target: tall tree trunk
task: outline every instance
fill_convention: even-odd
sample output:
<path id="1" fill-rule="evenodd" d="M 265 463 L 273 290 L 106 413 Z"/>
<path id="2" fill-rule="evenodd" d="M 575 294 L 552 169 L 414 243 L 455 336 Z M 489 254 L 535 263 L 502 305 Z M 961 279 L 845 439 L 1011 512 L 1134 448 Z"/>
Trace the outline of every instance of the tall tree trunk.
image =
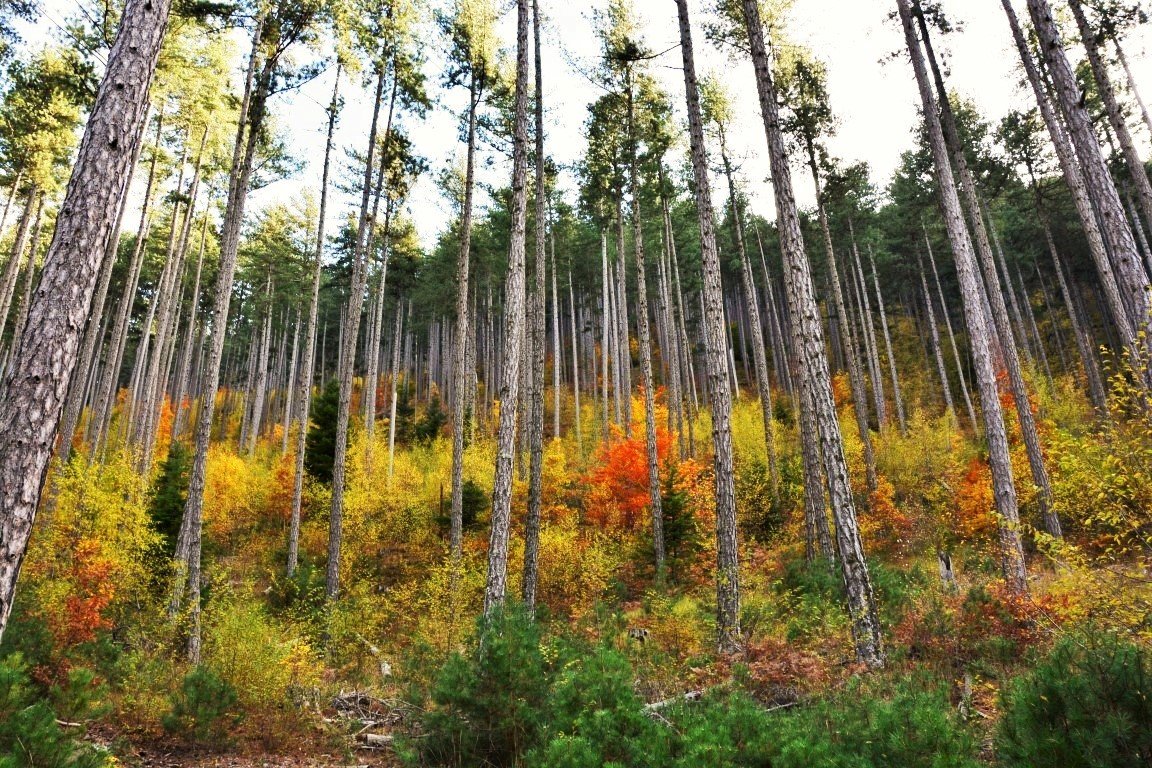
<path id="1" fill-rule="evenodd" d="M 1102 234 L 1116 268 L 1116 281 L 1125 300 L 1132 308 L 1132 335 L 1124 337 L 1124 344 L 1131 349 L 1135 341 L 1135 328 L 1148 328 L 1150 309 L 1147 280 L 1142 267 L 1131 227 L 1127 223 L 1116 186 L 1111 177 L 1090 117 L 1083 103 L 1079 86 L 1068 58 L 1048 0 L 1027 0 L 1027 5 L 1036 30 L 1046 68 L 1052 79 L 1056 99 L 1067 121 L 1068 129 L 1093 206 L 1100 217 Z M 1009 0 L 1003 0 L 1015 37 L 1019 26 Z M 1022 33 L 1018 33 L 1017 46 L 1021 48 Z M 1126 329 L 1120 325 L 1122 337 Z"/>
<path id="2" fill-rule="evenodd" d="M 855 236 L 854 228 L 849 221 L 852 240 L 853 264 L 855 268 L 855 278 L 854 282 L 857 287 L 858 303 L 861 314 L 863 333 L 869 358 L 870 375 L 872 379 L 873 395 L 877 414 L 878 424 L 882 430 L 888 424 L 887 405 L 879 357 L 879 353 L 870 299 Z"/>
<path id="3" fill-rule="evenodd" d="M 926 227 L 924 227 L 924 233 L 926 249 L 945 325 L 948 335 L 961 393 L 964 400 L 970 423 L 975 435 L 981 434 L 980 424 L 973 403 L 967 377 L 964 372 L 964 363 L 959 350 L 951 320 L 951 314 L 943 290 Z M 931 309 L 931 296 L 926 292 L 925 297 Z M 936 329 L 934 317 L 930 315 L 929 323 Z"/>
<path id="4" fill-rule="evenodd" d="M 731 162 L 728 153 L 724 127 L 719 125 L 719 135 L 722 164 L 728 187 L 732 227 L 741 266 L 741 284 L 745 309 L 749 318 L 755 374 L 760 402 L 766 452 L 773 496 L 778 492 L 780 480 L 776 457 L 774 419 L 770 382 L 765 346 L 755 284 L 745 241 L 742 216 L 740 210 Z"/>
<path id="5" fill-rule="evenodd" d="M 900 430 L 902 435 L 907 435 L 907 422 L 903 396 L 896 365 L 887 315 L 883 296 L 876 266 L 876 262 L 873 250 L 870 243 L 868 249 L 874 288 L 877 300 L 877 305 L 880 313 L 881 323 L 893 392 L 893 396 Z"/>
<path id="6" fill-rule="evenodd" d="M 19 347 L 23 335 L 25 331 L 36 271 L 36 258 L 40 240 L 45 196 L 42 192 L 37 198 L 35 213 L 28 248 L 23 284 L 19 303 L 16 308 L 16 314 L 13 325 L 13 338 L 10 346 L 13 350 Z M 100 315 L 94 315 L 93 324 L 99 324 Z M 81 369 L 83 376 L 87 369 Z"/>
<path id="7" fill-rule="evenodd" d="M 1084 12 L 1082 0 L 1069 0 L 1069 7 L 1075 20 L 1097 88 L 1097 92 L 1103 104 L 1108 121 L 1119 144 L 1135 189 L 1140 208 L 1146 220 L 1152 225 L 1152 183 L 1149 179 L 1144 163 L 1138 152 L 1115 92 L 1109 72 L 1100 52 L 1100 44 L 1103 36 L 1092 29 Z M 1138 219 L 1134 223 L 1137 228 L 1141 226 Z M 1146 323 L 1148 318 L 1142 318 Z"/>
<path id="8" fill-rule="evenodd" d="M 41 196 L 39 189 L 34 186 L 27 192 L 21 216 L 18 223 L 16 236 L 9 259 L 0 278 L 0 341 L 7 326 L 7 320 L 16 290 L 20 266 L 27 243 L 28 236 L 38 203 Z"/>
<path id="9" fill-rule="evenodd" d="M 632 64 L 627 69 L 627 92 L 629 151 L 629 171 L 634 252 L 637 286 L 637 329 L 645 412 L 645 436 L 654 555 L 658 582 L 663 580 L 666 559 L 660 477 L 656 430 L 654 392 L 655 384 L 653 372 L 647 284 L 641 203 L 641 186 L 639 177 L 638 142 L 634 98 Z"/>
<path id="10" fill-rule="evenodd" d="M 404 312 L 404 300 L 398 299 L 396 305 L 394 326 L 392 359 L 390 369 L 390 404 L 389 427 L 389 452 L 387 478 L 390 486 L 394 470 L 398 389 L 398 380 L 400 369 Z M 409 378 L 406 371 L 405 378 L 405 390 L 407 393 Z M 408 311 L 411 312 L 411 300 L 408 300 Z"/>
<path id="11" fill-rule="evenodd" d="M 740 627 L 740 599 L 739 554 L 734 486 L 733 446 L 730 418 L 732 402 L 727 370 L 727 343 L 723 312 L 723 291 L 704 135 L 687 0 L 676 0 L 678 14 L 695 195 L 701 241 L 703 314 L 706 373 L 711 408 L 716 508 L 717 574 L 717 643 L 721 653 L 737 653 L 743 648 L 743 639 Z"/>
<path id="12" fill-rule="evenodd" d="M 615 334 L 613 327 L 614 316 L 607 252 L 607 234 L 602 230 L 600 236 L 602 271 L 602 342 L 601 347 L 603 363 L 602 369 L 603 387 L 602 439 L 605 443 L 610 439 L 609 390 L 609 368 L 614 371 L 615 413 L 617 423 L 620 415 L 618 367 L 609 363 L 616 359 L 612 351 Z"/>
<path id="13" fill-rule="evenodd" d="M 119 310 L 110 338 L 111 347 L 108 351 L 103 377 L 97 389 L 97 398 L 93 410 L 93 420 L 96 426 L 96 431 L 92 439 L 92 456 L 102 454 L 115 401 L 127 341 L 128 327 L 135 299 L 147 241 L 150 235 L 152 222 L 152 206 L 156 189 L 156 172 L 164 116 L 162 110 L 156 117 L 156 132 L 142 209 L 127 278 L 121 298 Z"/>
<path id="14" fill-rule="evenodd" d="M 632 435 L 632 370 L 627 278 L 625 268 L 625 233 L 623 209 L 623 190 L 619 188 L 616 192 L 616 222 L 615 303 L 617 314 L 616 318 L 618 366 L 620 373 L 620 399 L 622 407 L 621 420 L 625 437 L 630 439 Z"/>
<path id="15" fill-rule="evenodd" d="M 220 242 L 220 255 L 211 325 L 212 339 L 204 365 L 193 463 L 189 477 L 189 488 L 176 550 L 177 569 L 172 609 L 179 609 L 186 587 L 191 614 L 187 654 L 191 662 L 198 663 L 201 649 L 200 620 L 202 525 L 208 450 L 211 437 L 216 393 L 219 385 L 222 359 L 228 328 L 228 318 L 239 247 L 240 234 L 260 131 L 276 63 L 271 59 L 264 61 L 259 74 L 260 45 L 265 19 L 261 17 L 256 21 L 229 176 L 229 186 Z"/>
<path id="16" fill-rule="evenodd" d="M 511 206 L 511 237 L 504 303 L 505 320 L 504 339 L 504 360 L 500 396 L 501 407 L 497 443 L 488 563 L 484 602 L 485 614 L 491 613 L 504 603 L 506 590 L 509 538 L 510 534 L 513 456 L 515 444 L 521 361 L 525 332 L 525 256 L 527 192 L 529 54 L 529 0 L 517 0 L 517 50 L 514 111 L 513 166 Z"/>
<path id="17" fill-rule="evenodd" d="M 188 411 L 184 404 L 185 395 L 194 396 L 193 385 L 190 375 L 192 359 L 199 327 L 202 331 L 203 327 L 198 318 L 201 293 L 201 281 L 207 237 L 207 229 L 209 220 L 208 211 L 211 207 L 210 203 L 204 214 L 189 314 L 188 328 L 183 351 L 180 357 L 174 390 L 173 402 L 175 410 L 172 426 L 171 438 L 174 440 L 183 434 Z"/>
<path id="18" fill-rule="evenodd" d="M 757 0 L 743 0 L 744 15 L 767 142 L 787 281 L 803 386 L 808 388 L 820 435 L 825 469 L 857 658 L 872 668 L 884 665 L 882 640 L 876 605 L 858 526 L 841 434 L 833 397 L 823 334 L 798 215 L 780 121 L 778 102 L 764 39 L 759 7 Z"/>
<path id="19" fill-rule="evenodd" d="M 561 398 L 562 376 L 564 367 L 562 362 L 561 313 L 558 289 L 558 273 L 555 249 L 555 234 L 554 229 L 549 232 L 550 260 L 551 264 L 552 314 L 553 371 L 553 440 L 558 440 L 562 438 L 561 425 Z M 573 381 L 573 392 L 578 391 L 578 382 Z M 575 348 L 577 340 L 574 335 L 570 344 Z"/>
<path id="20" fill-rule="evenodd" d="M 933 50 L 927 24 L 922 13 L 917 13 L 926 56 L 936 85 L 940 112 L 938 118 L 946 145 L 951 152 L 959 177 L 961 198 L 966 204 L 975 235 L 975 252 L 987 291 L 991 312 L 988 318 L 993 324 L 1007 371 L 1023 440 L 1037 494 L 1037 502 L 1045 529 L 1051 535 L 1058 538 L 1063 535 L 1058 516 L 1052 508 L 1052 492 L 1026 384 L 1023 375 L 1006 303 L 1001 289 L 997 269 L 973 175 L 969 167 L 946 89 Z M 1009 275 L 1005 274 L 1008 295 L 1012 300 L 1018 326 L 1017 335 L 1023 342 L 1026 338 Z M 919 0 L 914 1 L 919 11 Z"/>
<path id="21" fill-rule="evenodd" d="M 846 310 L 835 251 L 833 246 L 827 214 L 822 200 L 822 188 L 813 141 L 809 137 L 806 142 L 809 168 L 816 192 L 817 208 L 828 266 L 828 271 L 840 340 L 846 360 L 857 430 L 861 441 L 866 473 L 866 481 L 869 494 L 874 494 L 878 486 L 875 456 L 868 421 L 867 391 L 863 374 L 860 367 L 859 352 L 852 330 L 851 320 Z M 802 303 L 792 305 L 793 317 L 801 315 L 801 325 L 794 332 L 794 338 L 798 346 L 810 343 L 804 336 L 812 331 L 803 326 L 807 297 L 789 288 L 789 298 Z M 811 376 L 810 361 L 802 358 L 808 353 L 801 351 L 801 379 Z M 785 273 L 786 278 L 796 283 L 795 265 L 786 264 Z M 801 249 L 785 258 L 804 258 L 804 272 L 808 272 L 807 257 Z M 812 402 L 818 409 L 824 403 L 818 394 Z M 811 288 L 806 285 L 799 288 L 811 295 Z M 811 299 L 818 319 L 818 309 L 813 295 Z M 821 330 L 819 339 L 822 346 L 823 334 Z M 818 420 L 827 417 L 818 415 Z M 835 439 L 839 443 L 839 433 Z"/>
<path id="22" fill-rule="evenodd" d="M 1019 531 L 1019 517 L 1010 457 L 989 340 L 990 331 L 980 295 L 979 272 L 957 193 L 943 131 L 938 117 L 937 106 L 914 25 L 909 0 L 896 0 L 923 105 L 929 141 L 933 157 L 941 207 L 957 265 L 984 418 L 985 436 L 988 446 L 996 508 L 1000 515 L 1001 569 L 1010 589 L 1020 593 L 1027 592 L 1027 575 Z"/>
<path id="23" fill-rule="evenodd" d="M 470 263 L 470 247 L 474 185 L 477 120 L 481 84 L 473 77 L 469 90 L 469 104 L 467 116 L 467 129 L 464 195 L 462 204 L 456 272 L 456 291 L 454 356 L 453 439 L 450 524 L 450 551 L 453 558 L 459 558 L 462 550 L 463 510 L 462 497 L 466 402 L 464 391 L 467 386 L 466 345 L 471 327 L 468 302 Z"/>
<path id="24" fill-rule="evenodd" d="M 1071 140 L 1051 101 L 1010 0 L 1002 0 L 1017 49 L 1055 150 L 1067 185 L 1072 195 L 1107 304 L 1113 321 L 1128 347 L 1135 340 L 1135 327 L 1141 318 L 1132 318 L 1122 297 L 1105 243 L 1104 236 L 1086 185 L 1086 175 L 1082 170 Z"/>
<path id="25" fill-rule="evenodd" d="M 941 382 L 946 411 L 950 419 L 956 419 L 957 415 L 941 347 L 938 327 L 935 316 L 932 296 L 928 287 L 922 257 L 917 252 L 917 259 L 926 310 L 926 321 L 929 331 L 929 336 L 932 355 L 935 360 Z M 978 433 L 974 410 L 969 414 L 973 422 L 973 427 Z M 963 376 L 960 366 L 958 351 L 956 351 L 956 359 L 959 375 Z M 943 312 L 947 318 L 947 308 L 943 307 Z"/>
<path id="26" fill-rule="evenodd" d="M 96 351 L 106 332 L 106 303 L 112 275 L 118 259 L 121 227 L 128 205 L 128 196 L 143 144 L 143 138 L 147 124 L 146 119 L 140 123 L 138 134 L 134 138 L 132 159 L 120 193 L 118 214 L 106 245 L 99 279 L 77 369 L 86 373 L 95 383 L 98 364 Z M 57 445 L 57 456 L 62 464 L 68 461 L 72 447 L 72 439 L 80 420 L 84 405 L 89 395 L 89 386 L 79 387 L 75 381 L 70 387 L 61 422 L 60 435 Z M 88 427 L 89 432 L 95 413 L 89 414 Z"/>
<path id="27" fill-rule="evenodd" d="M 351 285 L 346 307 L 347 315 L 343 324 L 338 373 L 339 393 L 329 526 L 328 557 L 326 576 L 326 595 L 330 601 L 336 597 L 339 586 L 339 569 L 343 532 L 344 493 L 346 480 L 346 461 L 354 367 L 358 337 L 367 279 L 367 254 L 372 224 L 369 213 L 373 190 L 378 126 L 384 85 L 390 65 L 380 65 L 375 92 L 373 114 L 369 134 L 360 204 L 360 210 L 353 259 Z M 391 110 L 388 117 L 390 129 Z M 378 183 L 384 185 L 382 177 Z"/>
<path id="28" fill-rule="evenodd" d="M 546 256 L 546 198 L 543 107 L 543 84 L 541 46 L 541 25 L 538 0 L 532 0 L 535 78 L 534 118 L 534 224 L 535 244 L 533 285 L 527 308 L 527 337 L 529 385 L 527 393 L 527 433 L 530 457 L 528 498 L 524 544 L 524 564 L 522 582 L 522 599 L 529 612 L 535 611 L 541 522 L 544 421 L 544 386 L 546 347 L 545 328 Z"/>
<path id="29" fill-rule="evenodd" d="M 582 457 L 584 453 L 581 412 L 581 380 L 579 360 L 579 356 L 577 309 L 571 272 L 568 274 L 568 288 L 570 315 L 571 348 L 572 368 L 572 383 L 574 403 L 574 420 L 573 429 L 577 443 L 578 455 Z M 553 268 L 556 269 L 556 262 L 553 258 Z M 592 378 L 593 387 L 595 384 L 595 374 Z"/>
<path id="30" fill-rule="evenodd" d="M 148 110 L 148 93 L 170 11 L 170 0 L 128 0 L 78 152 L 28 320 L 35 333 L 27 334 L 14 354 L 15 365 L 8 376 L 0 412 L 0 518 L 0 638 L 7 624 L 19 574 L 49 463 L 66 392 L 74 369 L 81 335 L 89 312 L 100 262 L 106 255 L 105 245 L 116 218 L 125 179 L 130 172 L 135 139 Z"/>

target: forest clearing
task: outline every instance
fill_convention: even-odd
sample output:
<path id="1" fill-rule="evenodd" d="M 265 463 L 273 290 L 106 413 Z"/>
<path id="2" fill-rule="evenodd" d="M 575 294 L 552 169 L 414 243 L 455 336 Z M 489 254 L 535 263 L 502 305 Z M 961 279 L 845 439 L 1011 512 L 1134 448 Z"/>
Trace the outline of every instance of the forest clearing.
<path id="1" fill-rule="evenodd" d="M 527 0 L 7 0 L 0 16 L 0 768 L 439 766 L 554 768 L 1117 768 L 1152 764 L 1152 124 L 1140 90 L 1152 76 L 1152 26 L 1143 0 L 601 0 L 583 5 Z"/>

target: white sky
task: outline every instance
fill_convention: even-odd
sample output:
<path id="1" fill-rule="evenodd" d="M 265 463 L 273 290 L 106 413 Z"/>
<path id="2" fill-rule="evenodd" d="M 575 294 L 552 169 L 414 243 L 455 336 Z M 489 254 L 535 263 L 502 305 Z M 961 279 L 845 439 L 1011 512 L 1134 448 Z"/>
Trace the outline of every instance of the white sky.
<path id="1" fill-rule="evenodd" d="M 896 5 L 892 0 L 797 0 L 788 34 L 827 63 L 831 106 L 841 122 L 829 145 L 832 154 L 849 162 L 867 160 L 877 182 L 886 183 L 899 162 L 900 153 L 911 146 L 918 97 L 907 56 L 890 57 L 904 46 L 899 24 L 887 18 Z M 546 117 L 546 152 L 562 164 L 575 164 L 584 150 L 583 129 L 587 105 L 601 93 L 578 69 L 591 70 L 600 51 L 591 14 L 603 1 L 540 0 L 547 23 L 543 40 Z M 999 0 L 950 0 L 945 9 L 963 29 L 942 42 L 949 55 L 950 87 L 971 99 L 995 122 L 1011 108 L 1027 108 L 1032 96 L 1018 86 L 1017 59 Z M 405 125 L 431 169 L 415 187 L 408 205 L 426 247 L 432 245 L 452 214 L 433 181 L 438 172 L 463 154 L 457 131 L 458 117 L 465 104 L 463 90 L 445 91 L 440 85 L 444 47 L 429 25 L 426 69 L 435 106 L 424 121 L 405 117 Z M 701 28 L 706 2 L 691 0 L 698 73 L 721 76 L 733 97 L 737 123 L 729 138 L 757 213 L 772 217 L 765 147 L 750 62 L 733 62 L 706 42 Z M 278 97 L 272 104 L 293 154 L 308 161 L 301 173 L 256 192 L 250 210 L 319 187 L 326 119 L 323 107 L 330 98 L 333 72 L 327 72 L 297 92 Z M 683 85 L 674 0 L 635 0 L 648 48 L 654 51 L 672 50 L 652 62 L 652 72 L 663 84 L 680 120 L 683 116 Z M 344 88 L 345 105 L 337 137 L 337 162 L 343 162 L 347 146 L 363 151 L 370 117 L 370 93 L 355 86 Z M 55 23 L 78 14 L 83 0 L 42 0 L 47 15 L 24 35 L 30 40 L 60 33 Z M 1139 84 L 1146 90 L 1152 88 L 1152 62 L 1146 51 L 1152 36 L 1147 28 L 1131 36 L 1126 46 Z M 497 159 L 490 167 L 480 163 L 480 181 L 496 186 L 507 185 L 511 165 Z M 514 43 L 515 3 L 503 2 L 507 12 L 499 28 L 510 53 Z M 806 175 L 794 174 L 801 205 L 811 202 L 812 192 Z M 354 202 L 339 195 L 333 215 Z"/>

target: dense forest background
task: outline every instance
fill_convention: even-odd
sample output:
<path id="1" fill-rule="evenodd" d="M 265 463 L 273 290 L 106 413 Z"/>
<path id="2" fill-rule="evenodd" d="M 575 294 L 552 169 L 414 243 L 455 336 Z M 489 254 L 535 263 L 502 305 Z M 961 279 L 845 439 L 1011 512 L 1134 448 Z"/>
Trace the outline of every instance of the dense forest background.
<path id="1" fill-rule="evenodd" d="M 798 0 L 596 4 L 594 63 L 568 61 L 597 94 L 580 112 L 582 144 L 558 149 L 548 127 L 565 95 L 550 85 L 548 2 L 394 0 L 142 0 L 60 9 L 21 0 L 0 5 L 0 767 L 299 762 L 482 766 L 1152 766 L 1152 409 L 1152 185 L 1147 168 L 1152 122 L 1140 94 L 1138 40 L 1149 24 L 1144 3 L 1103 0 L 986 3 L 1015 41 L 1001 68 L 1019 78 L 1019 103 L 995 116 L 950 86 L 949 44 L 964 33 L 947 1 L 899 0 L 877 12 L 905 45 L 877 67 L 917 85 L 919 117 L 892 176 L 831 150 L 842 123 L 828 86 L 832 58 L 797 41 Z M 448 111 L 458 129 L 459 153 L 446 165 L 423 155 L 427 117 Z M 299 153 L 304 97 L 324 118 L 324 142 L 313 158 Z M 695 64 L 705 47 L 754 77 L 755 93 Z M 644 17 L 675 12 L 679 43 L 658 51 Z M 436 237 L 426 234 L 428 184 L 443 198 Z M 307 167 L 323 169 L 314 188 L 278 193 Z M 324 104 L 302 90 L 322 79 L 332 87 Z"/>

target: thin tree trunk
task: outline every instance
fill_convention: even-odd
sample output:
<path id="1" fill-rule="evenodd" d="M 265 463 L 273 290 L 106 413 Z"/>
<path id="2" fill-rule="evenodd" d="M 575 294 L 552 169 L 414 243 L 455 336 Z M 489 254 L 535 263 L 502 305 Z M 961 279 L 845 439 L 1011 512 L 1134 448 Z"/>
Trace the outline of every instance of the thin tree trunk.
<path id="1" fill-rule="evenodd" d="M 942 76 L 933 51 L 927 25 L 922 13 L 918 13 L 925 53 L 938 91 L 939 118 L 946 146 L 950 150 L 958 172 L 961 198 L 966 204 L 975 235 L 975 251 L 987 290 L 991 313 L 988 318 L 993 324 L 1007 371 L 1019 424 L 1037 494 L 1037 502 L 1045 528 L 1050 535 L 1060 539 L 1062 531 L 1058 516 L 1052 508 L 1052 492 L 1027 388 L 1013 336 L 1011 323 L 997 269 L 973 175 L 968 165 Z M 1018 327 L 1017 334 L 1023 342 L 1026 338 L 1010 278 L 1005 268 L 1006 286 L 1015 311 Z M 915 0 L 917 10 L 920 0 Z"/>
<path id="2" fill-rule="evenodd" d="M 1083 9 L 1082 0 L 1069 0 L 1068 4 L 1076 23 L 1097 88 L 1097 92 L 1103 104 L 1106 116 L 1119 144 L 1135 189 L 1140 208 L 1146 220 L 1152 224 L 1152 183 L 1149 179 L 1144 163 L 1138 152 L 1115 92 L 1107 67 L 1100 54 L 1100 43 L 1103 36 L 1096 33 L 1090 26 Z M 1137 228 L 1141 226 L 1138 218 L 1134 223 Z M 1143 321 L 1148 322 L 1146 316 Z"/>
<path id="3" fill-rule="evenodd" d="M 504 303 L 505 320 L 504 343 L 504 362 L 500 396 L 501 407 L 498 434 L 484 607 L 485 614 L 489 614 L 504 604 L 505 599 L 511 515 L 513 455 L 515 444 L 521 360 L 525 334 L 525 256 L 527 193 L 529 58 L 529 0 L 517 0 L 517 47 L 514 116 L 512 192 L 511 201 L 511 237 Z"/>
<path id="4" fill-rule="evenodd" d="M 974 434 L 979 435 L 981 432 L 980 423 L 977 417 L 964 369 L 963 361 L 960 354 L 952 324 L 949 308 L 946 302 L 929 237 L 925 226 L 924 231 L 926 248 L 944 320 L 957 373 L 960 389 Z M 931 311 L 931 297 L 925 286 L 925 298 Z M 934 330 L 936 327 L 934 317 L 930 310 L 929 315 L 929 322 Z M 949 387 L 945 376 L 945 389 Z M 935 344 L 939 345 L 938 338 Z M 952 397 L 949 391 L 948 398 Z"/>
<path id="5" fill-rule="evenodd" d="M 339 570 L 343 531 L 344 494 L 346 481 L 346 462 L 350 411 L 356 350 L 367 279 L 367 252 L 370 240 L 369 206 L 372 198 L 378 123 L 388 66 L 381 66 L 377 76 L 372 120 L 369 132 L 356 240 L 353 258 L 351 286 L 347 306 L 347 317 L 343 326 L 338 377 L 339 381 L 339 393 L 329 526 L 328 557 L 326 576 L 326 595 L 330 601 L 338 594 L 340 576 Z M 390 108 L 385 136 L 391 127 L 392 113 Z"/>
<path id="6" fill-rule="evenodd" d="M 734 486 L 733 446 L 730 420 L 732 400 L 727 371 L 727 344 L 723 313 L 723 292 L 699 96 L 687 0 L 676 0 L 678 14 L 695 195 L 700 234 L 703 281 L 703 324 L 707 378 L 713 425 L 716 536 L 717 546 L 717 645 L 721 653 L 735 653 L 741 651 L 739 555 Z"/>
<path id="7" fill-rule="evenodd" d="M 807 141 L 808 164 L 816 192 L 817 210 L 823 237 L 832 297 L 839 328 L 839 336 L 847 363 L 854 414 L 863 451 L 868 492 L 873 495 L 879 487 L 875 457 L 868 420 L 867 391 L 859 360 L 859 352 L 845 305 L 836 256 L 833 246 L 827 215 L 822 200 L 822 187 L 813 143 L 810 137 Z M 800 294 L 789 288 L 789 298 L 794 300 L 792 306 L 793 315 L 806 313 L 808 309 L 805 305 L 811 292 L 810 286 L 799 286 Z M 804 327 L 802 318 L 798 336 L 793 332 L 797 346 L 811 342 L 803 337 L 812 330 Z M 810 360 L 801 359 L 801 380 L 811 375 Z M 789 263 L 785 270 L 786 277 L 796 282 L 795 265 Z M 808 272 L 807 259 L 801 248 L 789 258 L 804 258 L 804 272 Z M 823 405 L 822 398 L 818 393 L 811 402 L 818 408 Z M 835 508 L 836 492 L 830 489 Z M 811 301 L 818 314 L 818 309 L 813 295 Z M 818 421 L 827 419 L 827 415 L 818 415 Z M 839 433 L 834 441 L 839 444 Z M 823 332 L 819 338 L 822 345 Z M 868 600 L 872 599 L 869 591 Z"/>
<path id="8" fill-rule="evenodd" d="M 927 282 L 922 258 L 918 253 L 917 258 L 927 317 L 926 322 L 929 329 L 929 336 L 932 355 L 936 362 L 938 372 L 941 382 L 946 411 L 950 419 L 955 420 L 957 415 L 941 347 L 937 323 L 935 317 L 932 298 Z M 959 370 L 960 362 L 958 352 L 954 347 L 959 375 L 963 377 L 963 373 Z M 978 433 L 974 410 L 970 412 L 970 417 L 973 421 L 973 427 Z M 947 308 L 943 307 L 943 312 L 947 318 Z"/>
<path id="9" fill-rule="evenodd" d="M 581 412 L 581 381 L 579 361 L 579 350 L 577 330 L 577 312 L 571 272 L 569 272 L 568 287 L 570 315 L 572 371 L 572 384 L 574 403 L 574 422 L 573 427 L 577 443 L 578 455 L 582 457 L 584 453 Z M 595 384 L 595 375 L 593 374 L 592 383 Z M 553 263 L 555 269 L 555 259 Z"/>
<path id="10" fill-rule="evenodd" d="M 181 355 L 175 384 L 173 401 L 175 410 L 171 437 L 174 441 L 183 433 L 188 410 L 184 405 L 185 395 L 193 396 L 193 385 L 190 376 L 192 359 L 199 327 L 202 331 L 203 326 L 198 320 L 201 291 L 201 283 L 209 217 L 206 210 L 203 219 L 198 256 L 184 349 Z"/>
<path id="11" fill-rule="evenodd" d="M 882 640 L 875 600 L 856 517 L 841 434 L 833 397 L 823 333 L 792 187 L 791 176 L 780 123 L 779 108 L 763 34 L 757 0 L 743 0 L 744 14 L 768 147 L 788 289 L 803 386 L 808 388 L 820 435 L 829 495 L 831 503 L 857 659 L 871 667 L 884 665 Z"/>
<path id="12" fill-rule="evenodd" d="M 27 243 L 28 236 L 40 196 L 39 190 L 34 186 L 28 191 L 22 213 L 18 225 L 15 241 L 8 261 L 0 278 L 0 340 L 3 337 L 16 288 L 20 266 Z"/>
<path id="13" fill-rule="evenodd" d="M 637 286 L 637 330 L 645 411 L 645 436 L 654 555 L 658 582 L 664 579 L 666 558 L 658 451 L 657 446 L 654 393 L 655 384 L 653 372 L 646 269 L 637 149 L 638 141 L 634 102 L 632 65 L 627 70 L 627 90 L 629 153 L 629 171 L 634 252 Z"/>
<path id="14" fill-rule="evenodd" d="M 892 346 L 890 331 L 883 295 L 878 275 L 874 253 L 870 243 L 868 248 L 874 288 L 881 320 L 881 324 L 892 385 L 894 402 L 901 434 L 906 436 L 908 431 L 904 402 Z"/>
<path id="15" fill-rule="evenodd" d="M 1000 516 L 1001 569 L 1010 589 L 1020 593 L 1027 592 L 1027 575 L 1019 531 L 1019 517 L 1009 451 L 989 341 L 990 332 L 980 296 L 979 272 L 957 194 L 944 135 L 908 0 L 896 0 L 924 109 L 929 140 L 934 162 L 941 207 L 955 258 L 962 291 L 971 347 L 979 386 L 992 474 L 995 503 Z"/>
<path id="16" fill-rule="evenodd" d="M 741 283 L 745 310 L 748 316 L 751 331 L 755 374 L 760 401 L 766 453 L 774 502 L 780 484 L 780 477 L 776 457 L 774 419 L 770 379 L 756 289 L 745 240 L 742 217 L 739 205 L 732 167 L 728 153 L 724 127 L 718 125 L 722 164 L 728 187 L 730 213 L 732 220 L 732 227 L 741 266 Z"/>
<path id="17" fill-rule="evenodd" d="M 1102 234 L 1116 268 L 1116 280 L 1125 299 L 1132 307 L 1132 334 L 1124 337 L 1124 343 L 1130 350 L 1135 342 L 1135 328 L 1148 328 L 1150 313 L 1148 287 L 1131 228 L 1126 221 L 1119 195 L 1109 172 L 1089 115 L 1083 103 L 1079 86 L 1067 56 L 1048 0 L 1026 0 L 1039 39 L 1046 68 L 1052 78 L 1056 99 L 1068 123 L 1069 132 L 1090 197 L 1101 220 Z M 1023 58 L 1026 47 L 1009 0 L 1002 0 Z M 1122 337 L 1127 329 L 1121 324 Z"/>
<path id="18" fill-rule="evenodd" d="M 216 395 L 220 380 L 221 365 L 228 327 L 228 318 L 239 247 L 240 234 L 257 145 L 275 64 L 272 60 L 265 61 L 258 77 L 257 65 L 260 61 L 260 42 L 265 20 L 262 16 L 256 21 L 229 176 L 229 187 L 220 242 L 220 255 L 212 318 L 212 340 L 204 365 L 193 465 L 190 471 L 188 494 L 176 550 L 177 570 L 172 608 L 174 612 L 179 609 L 186 586 L 191 615 L 187 654 L 191 662 L 198 663 L 201 649 L 200 620 L 202 525 L 208 450 L 211 437 Z"/>
<path id="19" fill-rule="evenodd" d="M 544 423 L 544 385 L 546 350 L 545 308 L 546 280 L 546 205 L 541 38 L 541 25 L 538 0 L 532 0 L 535 75 L 534 122 L 535 151 L 534 156 L 534 228 L 535 232 L 534 277 L 532 291 L 528 299 L 526 344 L 528 352 L 529 385 L 527 389 L 527 433 L 530 457 L 528 498 L 524 544 L 524 563 L 522 581 L 522 599 L 529 612 L 535 612 L 538 569 L 541 518 Z"/>
<path id="20" fill-rule="evenodd" d="M 464 195 L 462 206 L 456 273 L 456 289 L 454 363 L 453 435 L 450 524 L 450 551 L 453 558 L 458 559 L 462 553 L 463 507 L 462 501 L 465 416 L 465 403 L 464 390 L 468 383 L 466 379 L 465 346 L 470 332 L 471 322 L 468 313 L 468 303 L 473 196 L 474 187 L 477 114 L 480 96 L 479 85 L 473 76 L 469 91 L 469 105 L 467 119 L 466 157 Z"/>

